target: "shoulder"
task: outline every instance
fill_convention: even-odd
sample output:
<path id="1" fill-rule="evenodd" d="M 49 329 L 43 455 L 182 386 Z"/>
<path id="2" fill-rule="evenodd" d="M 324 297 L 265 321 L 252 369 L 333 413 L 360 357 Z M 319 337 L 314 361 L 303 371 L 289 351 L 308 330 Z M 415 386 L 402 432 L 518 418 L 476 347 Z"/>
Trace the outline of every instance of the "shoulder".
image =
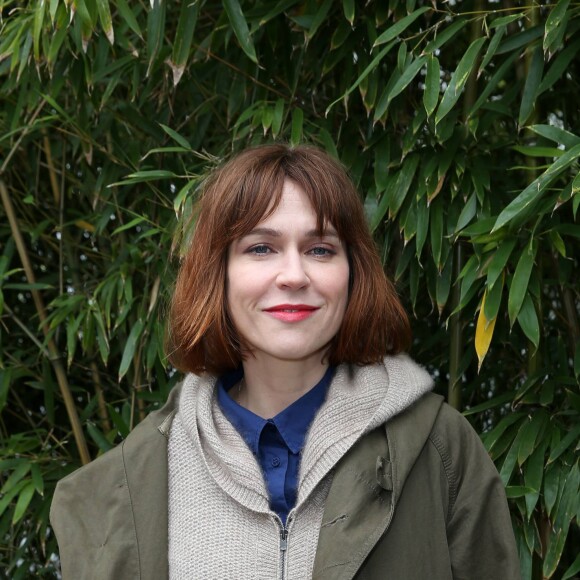
<path id="1" fill-rule="evenodd" d="M 444 457 L 456 464 L 459 462 L 467 464 L 477 462 L 482 462 L 493 465 L 485 448 L 479 436 L 469 422 L 463 415 L 446 403 L 442 403 L 429 435 L 429 440 Z"/>
<path id="2" fill-rule="evenodd" d="M 159 410 L 152 413 L 130 433 L 126 439 L 114 448 L 60 480 L 57 484 L 51 507 L 51 519 L 57 528 L 61 516 L 69 521 L 71 517 L 71 511 L 80 518 L 98 517 L 104 505 L 111 505 L 115 497 L 120 498 L 127 495 L 127 466 L 137 458 L 141 461 L 151 461 L 166 444 L 166 439 L 175 410 L 176 401 L 181 387 L 177 386 L 173 390 L 166 404 Z M 155 443 L 161 439 L 163 443 Z"/>
<path id="3" fill-rule="evenodd" d="M 478 434 L 464 416 L 445 402 L 441 407 L 428 438 L 430 445 L 436 449 L 438 455 L 448 483 L 449 501 L 449 508 L 453 511 L 458 500 L 461 501 L 462 497 L 485 497 L 492 489 L 494 494 L 504 496 L 503 486 L 496 468 Z"/>

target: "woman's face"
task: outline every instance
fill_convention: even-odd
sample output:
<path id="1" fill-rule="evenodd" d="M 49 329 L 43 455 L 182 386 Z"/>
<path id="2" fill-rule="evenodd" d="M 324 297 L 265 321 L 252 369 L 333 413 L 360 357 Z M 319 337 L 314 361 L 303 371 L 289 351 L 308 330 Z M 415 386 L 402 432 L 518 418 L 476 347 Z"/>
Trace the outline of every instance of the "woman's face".
<path id="1" fill-rule="evenodd" d="M 285 180 L 281 202 L 273 213 L 261 222 L 247 235 L 234 241 L 229 248 L 227 274 L 227 296 L 229 313 L 237 331 L 246 341 L 257 358 L 264 357 L 281 360 L 304 361 L 314 358 L 320 361 L 327 346 L 338 331 L 343 319 L 348 299 L 349 267 L 346 250 L 331 224 L 327 224 L 323 237 L 316 235 L 316 215 L 305 192 L 293 181 Z"/>

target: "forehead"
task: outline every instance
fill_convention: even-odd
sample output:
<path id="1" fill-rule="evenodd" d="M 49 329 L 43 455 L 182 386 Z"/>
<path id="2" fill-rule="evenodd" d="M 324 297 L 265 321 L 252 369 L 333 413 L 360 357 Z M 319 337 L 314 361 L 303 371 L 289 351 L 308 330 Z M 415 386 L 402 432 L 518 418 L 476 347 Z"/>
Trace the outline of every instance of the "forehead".
<path id="1" fill-rule="evenodd" d="M 307 229 L 310 236 L 314 231 L 318 234 L 330 231 L 334 232 L 335 228 L 322 216 L 318 215 L 309 197 L 302 187 L 287 178 L 283 185 L 281 194 L 276 203 L 273 201 L 265 214 L 252 229 L 250 233 L 271 225 L 283 229 Z M 322 221 L 322 227 L 320 227 L 319 221 Z"/>

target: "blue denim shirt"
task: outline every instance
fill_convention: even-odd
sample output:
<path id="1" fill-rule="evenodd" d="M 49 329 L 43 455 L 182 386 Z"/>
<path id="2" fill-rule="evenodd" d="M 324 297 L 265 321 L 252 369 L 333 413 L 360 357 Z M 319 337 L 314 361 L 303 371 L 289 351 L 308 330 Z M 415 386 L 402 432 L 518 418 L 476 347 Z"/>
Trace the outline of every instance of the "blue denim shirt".
<path id="1" fill-rule="evenodd" d="M 300 398 L 274 417 L 269 419 L 263 419 L 240 405 L 227 393 L 244 376 L 241 369 L 223 376 L 219 379 L 217 393 L 218 402 L 224 414 L 240 434 L 258 460 L 263 472 L 270 499 L 270 506 L 279 516 L 285 525 L 289 511 L 294 507 L 296 501 L 300 456 L 308 430 L 316 414 L 325 400 L 334 372 L 334 367 L 329 367 L 322 379 L 311 389 Z"/>

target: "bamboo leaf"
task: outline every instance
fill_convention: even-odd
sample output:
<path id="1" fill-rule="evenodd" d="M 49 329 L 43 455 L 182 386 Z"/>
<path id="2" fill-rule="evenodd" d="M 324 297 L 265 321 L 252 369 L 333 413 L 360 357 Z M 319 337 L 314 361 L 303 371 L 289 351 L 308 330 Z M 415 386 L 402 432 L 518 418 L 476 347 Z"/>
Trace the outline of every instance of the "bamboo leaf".
<path id="1" fill-rule="evenodd" d="M 38 0 L 34 13 L 33 28 L 33 52 L 36 63 L 40 62 L 40 38 L 44 22 L 45 8 L 45 0 Z"/>
<path id="2" fill-rule="evenodd" d="M 571 193 L 574 197 L 580 190 L 580 171 L 575 177 L 572 182 L 571 191 Z M 575 202 L 578 201 L 576 197 Z M 574 210 L 574 215 L 576 212 L 576 210 Z"/>
<path id="3" fill-rule="evenodd" d="M 292 118 L 291 137 L 290 141 L 292 146 L 296 146 L 300 143 L 302 139 L 303 127 L 303 112 L 301 108 L 297 107 L 293 110 Z"/>
<path id="4" fill-rule="evenodd" d="M 498 247 L 488 266 L 487 281 L 487 286 L 490 287 L 494 285 L 499 276 L 503 271 L 516 244 L 516 240 L 512 239 L 501 243 Z"/>
<path id="5" fill-rule="evenodd" d="M 524 422 L 520 427 L 511 445 L 500 470 L 500 477 L 505 487 L 507 487 L 513 473 L 513 471 L 517 462 L 517 457 L 523 428 L 525 424 Z"/>
<path id="6" fill-rule="evenodd" d="M 437 277 L 436 282 L 436 301 L 440 317 L 447 303 L 451 287 L 451 283 L 453 267 L 453 254 L 450 252 L 448 256 L 444 267 Z"/>
<path id="7" fill-rule="evenodd" d="M 142 32 L 137 19 L 134 14 L 132 10 L 129 6 L 126 0 L 117 0 L 116 4 L 120 14 L 124 22 L 141 38 L 143 38 Z"/>
<path id="8" fill-rule="evenodd" d="M 527 512 L 529 521 L 537 504 L 540 494 L 544 471 L 545 454 L 547 446 L 547 441 L 542 441 L 535 449 L 527 461 L 524 471 L 524 479 L 525 485 L 537 491 L 527 494 L 525 499 Z"/>
<path id="9" fill-rule="evenodd" d="M 574 561 L 568 569 L 564 573 L 561 580 L 570 580 L 580 572 L 580 552 Z"/>
<path id="10" fill-rule="evenodd" d="M 540 339 L 540 329 L 537 314 L 531 297 L 529 292 L 527 292 L 520 311 L 517 316 L 518 323 L 527 337 L 533 344 L 536 351 L 538 347 Z"/>
<path id="11" fill-rule="evenodd" d="M 284 99 L 278 99 L 275 104 L 273 116 L 272 121 L 272 135 L 275 139 L 279 135 L 281 128 L 283 119 L 284 105 Z"/>
<path id="12" fill-rule="evenodd" d="M 170 64 L 173 75 L 173 85 L 177 86 L 185 70 L 186 64 L 190 53 L 193 37 L 197 22 L 200 4 L 200 0 L 183 0 L 174 41 Z"/>
<path id="13" fill-rule="evenodd" d="M 434 264 L 435 264 L 439 270 L 441 266 L 441 255 L 443 239 L 443 206 L 441 200 L 437 199 L 431 204 L 430 213 L 430 241 Z"/>
<path id="14" fill-rule="evenodd" d="M 57 11 L 59 4 L 59 0 L 50 0 L 49 9 L 49 10 L 51 21 L 54 24 L 55 19 Z"/>
<path id="15" fill-rule="evenodd" d="M 420 157 L 416 154 L 411 154 L 405 161 L 398 175 L 394 189 L 389 197 L 389 214 L 393 217 L 398 213 L 406 197 L 414 178 L 419 163 Z"/>
<path id="16" fill-rule="evenodd" d="M 382 221 L 389 207 L 392 193 L 396 186 L 398 174 L 386 178 L 388 179 L 387 186 L 381 197 L 377 208 L 373 215 L 370 225 L 371 232 L 375 231 Z"/>
<path id="17" fill-rule="evenodd" d="M 118 378 L 119 382 L 127 372 L 133 360 L 138 343 L 140 337 L 144 327 L 144 320 L 138 320 L 132 328 L 126 343 L 123 354 L 119 370 L 119 374 Z"/>
<path id="18" fill-rule="evenodd" d="M 179 215 L 181 209 L 190 191 L 194 188 L 197 183 L 197 180 L 190 180 L 183 186 L 176 196 L 173 203 L 173 207 L 176 215 Z"/>
<path id="19" fill-rule="evenodd" d="M 114 43 L 114 32 L 109 4 L 109 0 L 96 0 L 100 23 L 110 44 L 113 45 Z"/>
<path id="20" fill-rule="evenodd" d="M 498 28 L 489 44 L 488 48 L 480 65 L 478 73 L 478 78 L 482 73 L 489 63 L 495 54 L 500 43 L 506 31 L 506 25 L 505 25 Z"/>
<path id="21" fill-rule="evenodd" d="M 485 305 L 485 311 L 484 313 L 487 320 L 491 320 L 496 318 L 498 314 L 503 292 L 504 281 L 503 277 L 492 286 L 487 286 L 487 293 Z"/>
<path id="22" fill-rule="evenodd" d="M 87 430 L 92 439 L 103 453 L 111 449 L 113 446 L 107 439 L 100 429 L 90 420 L 87 424 Z"/>
<path id="23" fill-rule="evenodd" d="M 541 411 L 533 414 L 529 421 L 525 422 L 522 428 L 522 434 L 518 451 L 518 465 L 522 466 L 526 460 L 530 457 L 536 447 L 536 442 L 544 426 L 548 420 L 546 413 Z M 532 490 L 539 491 L 540 487 L 532 487 Z"/>
<path id="24" fill-rule="evenodd" d="M 566 12 L 570 4 L 570 0 L 559 0 L 556 6 L 552 8 L 546 22 L 543 43 L 543 48 L 545 52 L 548 52 L 552 45 L 559 35 L 559 28 L 564 24 Z"/>
<path id="25" fill-rule="evenodd" d="M 538 96 L 550 88 L 561 78 L 563 74 L 568 71 L 571 63 L 576 57 L 577 52 L 580 48 L 580 39 L 577 39 L 571 44 L 558 54 L 558 55 L 542 80 L 536 94 Z"/>
<path id="26" fill-rule="evenodd" d="M 40 496 L 44 496 L 44 480 L 42 472 L 38 464 L 33 462 L 31 465 L 31 475 L 32 481 L 34 485 L 35 490 Z"/>
<path id="27" fill-rule="evenodd" d="M 560 479 L 562 471 L 560 465 L 553 465 L 552 468 L 546 469 L 544 480 L 543 493 L 547 514 L 550 515 L 552 511 L 557 499 Z"/>
<path id="28" fill-rule="evenodd" d="M 387 138 L 384 138 L 375 145 L 374 158 L 374 179 L 377 190 L 377 192 L 382 192 L 387 188 L 389 171 L 391 139 Z"/>
<path id="29" fill-rule="evenodd" d="M 179 178 L 174 172 L 167 170 L 145 170 L 143 171 L 139 171 L 129 175 L 123 180 L 119 182 L 116 182 L 107 186 L 109 188 L 124 185 L 153 181 L 161 179 Z"/>
<path id="30" fill-rule="evenodd" d="M 111 235 L 115 235 L 121 232 L 129 229 L 136 226 L 141 223 L 147 220 L 146 219 L 146 218 L 142 216 L 138 216 L 124 225 L 120 226 L 113 231 Z"/>
<path id="31" fill-rule="evenodd" d="M 527 128 L 543 137 L 562 145 L 567 149 L 570 149 L 580 144 L 580 137 L 564 129 L 551 125 L 532 125 Z"/>
<path id="32" fill-rule="evenodd" d="M 476 63 L 477 58 L 486 38 L 482 37 L 473 41 L 461 59 L 444 94 L 436 113 L 435 122 L 438 125 L 444 117 L 450 112 L 460 97 L 463 89 Z"/>
<path id="33" fill-rule="evenodd" d="M 536 201 L 539 199 L 546 189 L 553 181 L 557 177 L 575 161 L 580 155 L 580 145 L 576 145 L 559 158 L 540 176 L 536 179 L 519 194 L 499 215 L 491 233 L 493 233 L 506 224 L 522 214 Z"/>
<path id="34" fill-rule="evenodd" d="M 554 230 L 550 230 L 549 235 L 550 240 L 554 248 L 565 258 L 567 257 L 565 244 L 562 238 L 558 232 Z"/>
<path id="35" fill-rule="evenodd" d="M 477 205 L 477 199 L 475 194 L 472 194 L 467 201 L 464 206 L 461 212 L 456 225 L 455 230 L 456 234 L 466 227 L 476 215 Z"/>
<path id="36" fill-rule="evenodd" d="M 328 114 L 335 104 L 343 100 L 357 88 L 360 84 L 379 64 L 393 47 L 397 43 L 393 41 L 382 49 L 380 53 L 370 62 L 363 72 L 349 88 L 338 98 L 333 101 L 327 108 L 325 112 L 325 116 L 328 116 Z"/>
<path id="37" fill-rule="evenodd" d="M 427 59 L 423 56 L 411 62 L 411 64 L 407 67 L 393 86 L 387 96 L 387 105 L 410 84 L 425 64 Z"/>
<path id="38" fill-rule="evenodd" d="M 521 32 L 508 36 L 506 40 L 502 43 L 496 52 L 498 54 L 504 54 L 510 52 L 518 54 L 517 49 L 527 45 L 531 45 L 533 41 L 543 36 L 544 30 L 544 23 L 530 28 L 525 29 Z"/>
<path id="39" fill-rule="evenodd" d="M 286 11 L 293 6 L 297 4 L 300 0 L 280 0 L 266 15 L 262 16 L 257 24 L 256 29 L 262 27 L 271 20 Z"/>
<path id="40" fill-rule="evenodd" d="M 308 41 L 312 39 L 320 26 L 324 21 L 332 5 L 333 0 L 324 0 L 320 7 L 316 13 L 313 18 L 309 29 L 306 35 Z"/>
<path id="41" fill-rule="evenodd" d="M 6 494 L 27 475 L 31 468 L 31 463 L 27 460 L 22 460 L 14 469 L 10 476 L 6 479 L 0 491 L 0 495 Z"/>
<path id="42" fill-rule="evenodd" d="M 476 328 L 475 341 L 475 347 L 478 358 L 478 373 L 481 369 L 481 366 L 486 355 L 489 349 L 495 328 L 496 318 L 490 320 L 485 317 L 485 306 L 487 295 L 487 288 L 483 296 L 480 306 Z"/>
<path id="43" fill-rule="evenodd" d="M 429 7 L 423 7 L 416 10 L 403 18 L 383 32 L 375 41 L 372 48 L 391 41 L 404 31 L 419 17 L 426 12 L 433 9 Z"/>
<path id="44" fill-rule="evenodd" d="M 343 0 L 343 9 L 346 20 L 352 25 L 354 24 L 355 12 L 355 0 Z"/>
<path id="45" fill-rule="evenodd" d="M 424 196 L 417 201 L 417 224 L 416 247 L 416 254 L 417 258 L 420 258 L 424 244 L 428 236 L 429 222 L 429 210 L 425 196 Z"/>
<path id="46" fill-rule="evenodd" d="M 564 151 L 560 149 L 551 147 L 525 146 L 513 146 L 512 149 L 527 156 L 534 157 L 559 157 L 563 155 Z"/>
<path id="47" fill-rule="evenodd" d="M 489 24 L 489 28 L 492 29 L 506 25 L 526 17 L 528 13 L 524 12 L 519 13 L 507 16 L 496 18 Z"/>
<path id="48" fill-rule="evenodd" d="M 518 55 L 517 53 L 512 53 L 500 66 L 496 72 L 486 84 L 481 93 L 468 114 L 468 118 L 472 118 L 476 111 L 480 109 L 511 68 L 511 66 L 516 59 Z"/>
<path id="49" fill-rule="evenodd" d="M 522 497 L 528 494 L 533 493 L 537 490 L 526 486 L 507 486 L 505 492 L 506 490 L 506 497 L 509 499 L 513 499 L 517 498 Z"/>
<path id="50" fill-rule="evenodd" d="M 518 120 L 518 126 L 523 126 L 532 113 L 535 105 L 537 91 L 540 84 L 543 72 L 544 60 L 543 54 L 541 48 L 537 47 L 533 52 L 531 64 L 527 76 L 523 91 Z"/>
<path id="51" fill-rule="evenodd" d="M 182 147 L 187 150 L 191 150 L 191 146 L 189 142 L 182 136 L 178 132 L 163 124 L 159 122 L 159 124 L 166 133 Z"/>
<path id="52" fill-rule="evenodd" d="M 427 71 L 425 85 L 425 90 L 423 96 L 423 103 L 428 117 L 430 117 L 436 108 L 439 96 L 440 86 L 440 67 L 438 59 L 434 56 L 430 55 L 427 60 Z"/>
<path id="53" fill-rule="evenodd" d="M 24 486 L 24 488 L 20 491 L 13 515 L 12 520 L 13 525 L 17 523 L 24 515 L 34 495 L 35 491 L 35 484 L 31 481 Z"/>
<path id="54" fill-rule="evenodd" d="M 560 443 L 553 448 L 547 461 L 547 466 L 555 461 L 566 451 L 572 446 L 575 445 L 580 435 L 580 425 L 574 426 L 560 442 Z"/>
<path id="55" fill-rule="evenodd" d="M 153 65 L 157 58 L 163 44 L 165 27 L 167 1 L 159 0 L 151 0 L 151 8 L 148 13 L 147 22 L 147 46 L 148 66 L 146 76 L 149 76 Z"/>
<path id="56" fill-rule="evenodd" d="M 542 569 L 544 578 L 551 578 L 556 570 L 561 557 L 568 534 L 569 528 L 569 524 L 562 529 L 559 529 L 551 535 L 546 555 L 543 561 L 543 565 Z"/>
<path id="57" fill-rule="evenodd" d="M 469 21 L 467 18 L 458 18 L 449 26 L 444 28 L 442 31 L 438 32 L 436 38 L 430 41 L 425 47 L 423 51 L 425 54 L 429 54 L 433 53 L 454 37 Z"/>
<path id="58" fill-rule="evenodd" d="M 244 52 L 254 63 L 258 64 L 258 60 L 256 54 L 254 45 L 250 35 L 247 23 L 238 0 L 223 0 L 223 4 L 234 33 Z"/>
<path id="59" fill-rule="evenodd" d="M 522 413 L 513 413 L 501 419 L 494 429 L 488 433 L 483 434 L 482 437 L 488 450 L 493 443 L 503 434 L 506 429 L 519 419 L 524 416 Z M 486 401 L 485 402 L 467 409 L 461 413 L 465 416 L 481 413 L 483 411 L 494 408 L 501 408 L 507 403 L 513 401 L 513 392 L 507 392 Z"/>
<path id="60" fill-rule="evenodd" d="M 510 321 L 510 326 L 513 326 L 523 304 L 526 295 L 531 272 L 533 268 L 536 249 L 536 245 L 531 242 L 528 247 L 524 248 L 521 254 L 515 271 L 509 292 L 508 305 L 508 310 Z"/>
<path id="61" fill-rule="evenodd" d="M 274 111 L 270 106 L 265 106 L 262 111 L 262 124 L 264 135 L 265 137 L 272 124 Z"/>

